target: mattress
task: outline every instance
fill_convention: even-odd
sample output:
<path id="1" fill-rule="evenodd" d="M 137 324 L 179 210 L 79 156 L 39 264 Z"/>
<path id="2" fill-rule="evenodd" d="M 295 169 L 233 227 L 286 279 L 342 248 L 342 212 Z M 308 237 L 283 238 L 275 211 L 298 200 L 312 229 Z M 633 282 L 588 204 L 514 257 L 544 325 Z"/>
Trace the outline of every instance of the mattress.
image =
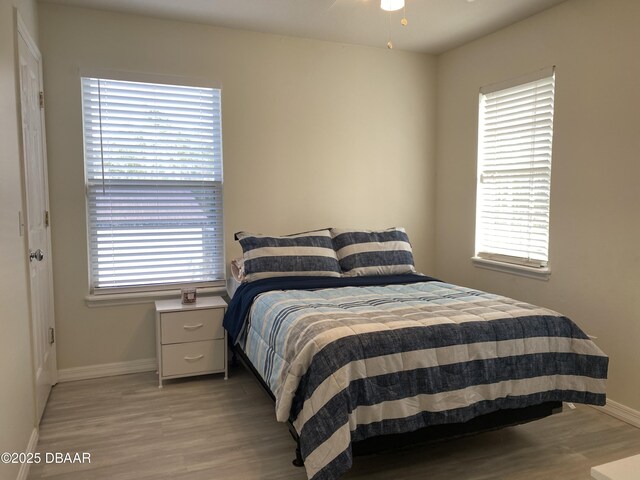
<path id="1" fill-rule="evenodd" d="M 422 277 L 400 276 L 352 280 L 353 285 L 343 279 L 324 279 L 307 289 L 302 281 L 261 281 L 266 285 L 248 285 L 237 292 L 234 301 L 246 305 L 244 315 L 231 303 L 225 322 L 275 396 L 277 420 L 291 422 L 298 433 L 308 478 L 318 480 L 337 478 L 349 469 L 352 462 L 351 443 L 378 435 L 402 433 L 437 424 L 460 423 L 497 410 L 521 408 L 552 401 L 560 401 L 604 405 L 608 358 L 572 321 L 554 311 L 504 297 Z M 251 299 L 241 298 L 252 289 Z"/>

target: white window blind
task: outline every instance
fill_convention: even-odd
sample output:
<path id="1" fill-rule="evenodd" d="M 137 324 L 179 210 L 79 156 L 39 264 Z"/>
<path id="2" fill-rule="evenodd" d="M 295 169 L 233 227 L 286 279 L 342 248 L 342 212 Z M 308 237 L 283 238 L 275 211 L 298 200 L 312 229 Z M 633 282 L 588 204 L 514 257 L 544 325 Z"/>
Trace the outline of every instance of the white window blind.
<path id="1" fill-rule="evenodd" d="M 555 79 L 553 69 L 546 69 L 531 76 L 511 83 L 481 89 L 479 115 L 478 168 L 476 235 L 476 257 L 537 268 L 546 267 L 548 258 L 550 191 Z"/>
<path id="2" fill-rule="evenodd" d="M 82 88 L 89 255 L 91 292 L 96 293 L 111 293 L 123 290 L 150 290 L 182 284 L 216 284 L 224 280 L 222 185 L 221 93 L 219 89 L 145 83 L 82 77 Z"/>

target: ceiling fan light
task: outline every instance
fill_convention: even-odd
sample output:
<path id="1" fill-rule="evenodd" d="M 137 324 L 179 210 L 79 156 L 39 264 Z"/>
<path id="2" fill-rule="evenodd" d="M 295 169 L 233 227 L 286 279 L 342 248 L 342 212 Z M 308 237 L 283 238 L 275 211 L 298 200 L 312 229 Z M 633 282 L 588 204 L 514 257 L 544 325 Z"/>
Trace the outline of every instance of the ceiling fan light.
<path id="1" fill-rule="evenodd" d="M 381 0 L 381 9 L 387 11 L 395 11 L 400 9 L 404 7 L 405 1 L 403 0 Z"/>

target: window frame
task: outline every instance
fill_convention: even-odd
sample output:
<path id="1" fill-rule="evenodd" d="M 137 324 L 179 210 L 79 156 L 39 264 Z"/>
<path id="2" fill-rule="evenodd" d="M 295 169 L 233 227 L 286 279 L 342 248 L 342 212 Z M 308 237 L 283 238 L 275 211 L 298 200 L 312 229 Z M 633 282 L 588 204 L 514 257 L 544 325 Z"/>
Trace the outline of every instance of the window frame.
<path id="1" fill-rule="evenodd" d="M 480 220 L 483 213 L 481 193 L 481 178 L 484 172 L 483 166 L 484 124 L 483 97 L 492 93 L 517 87 L 536 81 L 552 78 L 553 86 L 553 94 L 551 98 L 552 115 L 551 120 L 551 131 L 550 162 L 552 162 L 553 152 L 552 153 L 555 113 L 555 83 L 556 79 L 555 66 L 552 66 L 502 82 L 488 85 L 480 89 L 478 104 L 478 125 L 476 165 L 477 169 L 476 182 L 476 219 L 474 235 L 474 254 L 471 258 L 473 265 L 477 267 L 542 280 L 548 280 L 551 273 L 550 266 L 550 239 L 551 223 L 550 218 L 551 204 L 550 200 L 551 194 L 551 170 L 548 176 L 549 187 L 548 185 L 549 204 L 547 210 L 546 234 L 547 238 L 546 251 L 546 260 L 533 260 L 523 257 L 513 257 L 499 253 L 481 252 L 480 237 Z"/>
<path id="2" fill-rule="evenodd" d="M 89 181 L 87 177 L 86 150 L 84 128 L 84 103 L 81 99 L 81 116 L 83 149 L 82 154 L 84 187 L 86 248 L 88 294 L 84 296 L 86 304 L 91 307 L 106 305 L 122 305 L 142 303 L 146 303 L 158 298 L 167 298 L 180 295 L 180 289 L 185 286 L 196 287 L 203 290 L 207 293 L 221 293 L 225 291 L 226 283 L 226 249 L 224 231 L 224 175 L 219 183 L 220 207 L 221 214 L 219 218 L 221 226 L 222 273 L 223 277 L 219 280 L 196 282 L 178 282 L 162 284 L 135 285 L 116 287 L 93 287 L 91 259 L 91 234 L 89 208 Z M 82 78 L 89 77 L 116 81 L 161 84 L 172 86 L 179 86 L 216 89 L 220 91 L 220 102 L 222 102 L 223 89 L 221 85 L 202 78 L 181 76 L 119 71 L 96 68 L 79 68 L 78 73 L 79 90 L 82 98 Z M 223 140 L 220 134 L 220 148 L 223 153 Z M 224 172 L 224 164 L 222 155 L 220 167 Z M 220 122 L 222 122 L 222 106 L 220 105 Z"/>

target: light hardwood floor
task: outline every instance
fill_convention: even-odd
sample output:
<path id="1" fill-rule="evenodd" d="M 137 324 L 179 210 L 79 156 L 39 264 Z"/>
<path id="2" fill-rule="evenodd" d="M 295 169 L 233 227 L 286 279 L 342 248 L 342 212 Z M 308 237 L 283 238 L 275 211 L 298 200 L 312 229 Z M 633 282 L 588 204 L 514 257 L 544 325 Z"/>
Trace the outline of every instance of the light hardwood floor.
<path id="1" fill-rule="evenodd" d="M 239 365 L 231 371 L 229 380 L 224 381 L 221 374 L 167 382 L 163 389 L 157 388 L 157 375 L 146 373 L 58 384 L 53 390 L 40 428 L 39 452 L 91 452 L 91 464 L 60 465 L 43 463 L 32 466 L 29 479 L 101 480 L 158 479 L 196 480 L 241 479 L 278 479 L 305 480 L 304 469 L 291 466 L 295 445 L 284 424 L 276 422 L 273 404 L 249 373 Z M 537 422 L 436 445 L 406 448 L 398 451 L 356 458 L 352 469 L 344 479 L 487 480 L 491 479 L 546 480 L 588 480 L 591 466 L 640 453 L 640 430 L 588 407 L 579 407 Z"/>

